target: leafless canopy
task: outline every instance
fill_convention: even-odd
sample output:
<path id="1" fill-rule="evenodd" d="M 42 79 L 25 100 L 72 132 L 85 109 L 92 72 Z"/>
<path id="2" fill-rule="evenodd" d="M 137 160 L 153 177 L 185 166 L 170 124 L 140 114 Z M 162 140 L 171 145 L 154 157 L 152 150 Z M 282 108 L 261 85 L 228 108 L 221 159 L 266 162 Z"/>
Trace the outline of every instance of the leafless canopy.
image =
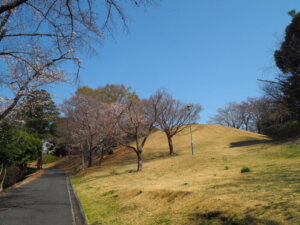
<path id="1" fill-rule="evenodd" d="M 119 118 L 118 125 L 119 129 L 122 131 L 123 135 L 119 136 L 119 144 L 120 144 L 129 148 L 135 152 L 137 156 L 137 171 L 142 171 L 142 156 L 143 148 L 150 134 L 154 131 L 157 117 L 158 115 L 158 106 L 161 99 L 155 99 L 151 97 L 147 99 L 135 101 L 130 101 L 126 103 L 123 103 L 123 107 L 122 112 Z M 134 145 L 129 144 L 128 139 L 134 141 Z"/>
<path id="2" fill-rule="evenodd" d="M 4 93 L 0 95 L 0 120 L 6 117 L 16 106 L 21 98 L 31 94 L 31 92 L 39 87 L 53 83 L 65 81 L 69 78 L 69 73 L 64 72 L 60 64 L 66 61 L 76 64 L 75 70 L 70 73 L 78 75 L 81 64 L 78 54 L 80 50 L 84 50 L 92 48 L 95 44 L 100 43 L 104 37 L 105 30 L 112 30 L 114 23 L 114 17 L 118 17 L 126 26 L 126 17 L 123 9 L 124 1 L 118 0 L 104 0 L 100 1 L 92 0 L 0 0 L 0 7 L 0 84 L 6 93 L 13 94 L 13 98 L 9 98 Z M 152 2 L 152 0 L 131 0 L 126 2 L 138 6 Z"/>
<path id="3" fill-rule="evenodd" d="M 152 98 L 156 99 L 160 99 L 158 107 L 159 112 L 157 118 L 157 123 L 159 126 L 165 133 L 168 139 L 170 154 L 171 155 L 173 154 L 173 150 L 172 137 L 183 130 L 187 124 L 195 123 L 199 118 L 199 114 L 203 108 L 197 104 L 187 104 L 173 98 L 172 95 L 163 90 L 159 90 Z"/>
<path id="4" fill-rule="evenodd" d="M 227 104 L 224 108 L 219 108 L 216 115 L 212 116 L 209 122 L 210 123 L 222 125 L 239 129 L 243 129 L 258 132 L 260 132 L 259 122 L 268 112 L 272 106 L 272 101 L 268 98 L 263 97 L 261 98 L 248 98 L 247 100 L 240 103 L 231 102 Z"/>

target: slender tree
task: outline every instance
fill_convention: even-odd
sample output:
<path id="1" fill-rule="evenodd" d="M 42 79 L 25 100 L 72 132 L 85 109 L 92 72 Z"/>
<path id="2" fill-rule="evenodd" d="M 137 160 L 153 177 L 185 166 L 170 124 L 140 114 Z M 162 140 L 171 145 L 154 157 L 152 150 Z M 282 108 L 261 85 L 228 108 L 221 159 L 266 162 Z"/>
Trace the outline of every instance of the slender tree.
<path id="1" fill-rule="evenodd" d="M 141 171 L 143 167 L 142 158 L 143 148 L 150 134 L 154 131 L 158 114 L 158 107 L 160 100 L 159 98 L 151 98 L 146 100 L 136 101 L 132 101 L 123 104 L 123 108 L 122 112 L 118 121 L 118 126 L 122 133 L 119 137 L 119 144 L 127 147 L 135 152 L 137 156 L 137 172 Z M 133 139 L 134 143 L 132 146 L 129 142 Z"/>
<path id="2" fill-rule="evenodd" d="M 158 107 L 157 122 L 160 128 L 166 135 L 168 141 L 169 149 L 169 154 L 172 155 L 174 154 L 174 150 L 172 138 L 184 129 L 185 129 L 186 125 L 196 122 L 199 118 L 199 114 L 203 108 L 199 105 L 195 104 L 189 104 L 183 103 L 175 99 L 168 93 L 164 91 L 160 90 L 151 98 L 157 99 L 158 103 L 159 101 Z"/>

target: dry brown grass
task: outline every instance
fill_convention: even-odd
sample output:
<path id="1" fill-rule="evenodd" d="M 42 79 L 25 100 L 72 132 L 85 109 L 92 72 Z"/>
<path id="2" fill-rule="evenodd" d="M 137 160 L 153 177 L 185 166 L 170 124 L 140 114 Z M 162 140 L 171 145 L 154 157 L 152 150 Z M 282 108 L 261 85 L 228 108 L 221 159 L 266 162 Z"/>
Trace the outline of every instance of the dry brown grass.
<path id="1" fill-rule="evenodd" d="M 296 147 L 273 143 L 267 137 L 253 133 L 215 125 L 193 125 L 196 156 L 191 156 L 189 133 L 185 131 L 175 137 L 174 142 L 176 156 L 169 157 L 166 139 L 163 133 L 157 132 L 152 135 L 147 143 L 143 154 L 144 162 L 144 171 L 138 173 L 134 172 L 136 160 L 133 153 L 125 149 L 119 149 L 113 156 L 106 159 L 102 168 L 95 167 L 77 175 L 72 180 L 91 224 L 126 224 L 130 225 L 153 224 L 270 224 L 300 224 L 300 180 L 299 176 L 300 148 Z M 239 173 L 243 165 L 251 168 L 251 173 Z M 76 161 L 68 161 L 65 167 L 72 171 Z"/>

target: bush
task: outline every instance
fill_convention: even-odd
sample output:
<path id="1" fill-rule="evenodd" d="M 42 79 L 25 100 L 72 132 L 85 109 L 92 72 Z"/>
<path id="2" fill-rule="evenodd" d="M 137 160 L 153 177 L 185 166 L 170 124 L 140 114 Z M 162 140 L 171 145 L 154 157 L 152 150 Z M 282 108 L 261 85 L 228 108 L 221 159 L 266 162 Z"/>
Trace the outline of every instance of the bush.
<path id="1" fill-rule="evenodd" d="M 284 123 L 278 124 L 271 123 L 271 121 L 262 121 L 261 123 L 261 127 L 262 133 L 263 133 L 269 136 L 277 139 L 281 139 L 293 137 L 300 135 L 300 121 L 289 121 Z"/>
<path id="2" fill-rule="evenodd" d="M 241 168 L 241 173 L 251 172 L 251 169 L 247 167 L 245 167 L 245 166 Z"/>
<path id="3" fill-rule="evenodd" d="M 12 125 L 7 123 L 2 123 L 0 126 L 0 163 L 7 166 L 16 165 L 21 168 L 25 168 L 27 163 L 37 158 L 38 153 L 42 151 L 42 141 L 34 136 L 24 131 L 18 129 Z"/>

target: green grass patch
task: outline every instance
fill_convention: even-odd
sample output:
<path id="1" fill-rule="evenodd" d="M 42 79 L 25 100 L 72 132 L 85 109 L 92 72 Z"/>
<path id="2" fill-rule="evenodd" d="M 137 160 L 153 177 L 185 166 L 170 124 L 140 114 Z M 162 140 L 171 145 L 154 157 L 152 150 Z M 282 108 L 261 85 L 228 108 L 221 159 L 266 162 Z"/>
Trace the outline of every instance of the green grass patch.
<path id="1" fill-rule="evenodd" d="M 43 164 L 47 164 L 52 163 L 58 160 L 60 158 L 58 157 L 53 155 L 47 154 L 43 154 L 42 159 L 43 157 Z"/>
<path id="2" fill-rule="evenodd" d="M 281 150 L 281 155 L 285 158 L 292 158 L 299 157 L 300 155 L 300 146 L 295 146 L 292 145 L 288 146 L 284 146 Z"/>
<path id="3" fill-rule="evenodd" d="M 98 225 L 114 225 L 127 224 L 122 220 L 122 216 L 120 215 L 121 209 L 119 205 L 118 199 L 118 195 L 113 195 L 116 191 L 117 190 L 113 190 L 106 192 L 99 196 L 94 195 L 92 196 L 88 196 L 84 194 L 81 193 L 85 193 L 84 192 L 76 190 L 78 192 L 81 203 L 86 214 L 89 220 L 90 225 L 91 224 Z M 75 184 L 75 189 L 77 189 L 76 186 Z M 108 196 L 112 196 L 110 197 L 108 199 Z"/>
<path id="4" fill-rule="evenodd" d="M 241 173 L 244 173 L 251 172 L 251 169 L 248 167 L 245 166 L 241 168 Z"/>
<path id="5" fill-rule="evenodd" d="M 108 191 L 102 194 L 101 196 L 105 197 L 106 196 L 111 195 L 117 192 L 116 190 L 111 190 L 109 191 Z"/>

